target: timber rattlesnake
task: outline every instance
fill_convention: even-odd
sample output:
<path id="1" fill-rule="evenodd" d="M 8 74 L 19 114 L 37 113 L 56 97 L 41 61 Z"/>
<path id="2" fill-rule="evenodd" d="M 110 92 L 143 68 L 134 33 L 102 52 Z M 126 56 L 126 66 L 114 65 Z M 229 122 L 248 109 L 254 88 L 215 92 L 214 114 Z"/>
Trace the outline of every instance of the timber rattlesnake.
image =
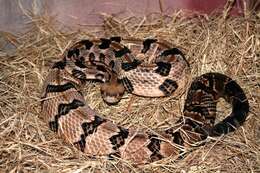
<path id="1" fill-rule="evenodd" d="M 114 156 L 129 160 L 137 164 L 144 164 L 180 153 L 180 148 L 190 147 L 197 143 L 202 141 L 209 136 L 219 136 L 233 131 L 244 123 L 249 111 L 249 104 L 243 91 L 239 85 L 229 77 L 219 73 L 210 73 L 204 74 L 198 77 L 192 82 L 188 92 L 183 112 L 183 117 L 177 122 L 178 126 L 177 130 L 171 127 L 165 131 L 154 134 L 148 131 L 137 131 L 131 128 L 127 129 L 116 124 L 109 120 L 102 117 L 88 106 L 81 91 L 81 87 L 85 84 L 87 80 L 97 80 L 103 82 L 101 85 L 101 93 L 104 100 L 110 104 L 115 104 L 120 100 L 125 91 L 142 96 L 150 97 L 171 96 L 183 91 L 188 80 L 189 72 L 189 65 L 181 51 L 177 48 L 173 48 L 167 43 L 162 40 L 150 39 L 146 39 L 143 41 L 136 39 L 123 39 L 119 37 L 113 37 L 109 39 L 81 40 L 68 49 L 63 55 L 62 60 L 54 64 L 45 80 L 42 92 L 42 114 L 52 130 L 71 144 L 73 144 L 89 156 L 107 156 L 112 159 Z M 215 124 L 217 100 L 222 97 L 232 105 L 232 113 L 220 122 Z"/>

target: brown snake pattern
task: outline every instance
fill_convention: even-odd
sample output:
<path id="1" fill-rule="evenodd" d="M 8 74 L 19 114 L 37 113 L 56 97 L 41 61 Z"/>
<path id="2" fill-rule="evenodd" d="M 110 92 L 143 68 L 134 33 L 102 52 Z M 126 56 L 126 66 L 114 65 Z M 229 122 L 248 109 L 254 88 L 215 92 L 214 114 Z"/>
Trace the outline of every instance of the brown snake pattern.
<path id="1" fill-rule="evenodd" d="M 87 80 L 96 80 L 101 81 L 101 93 L 104 100 L 110 104 L 115 104 L 120 100 L 125 91 L 141 96 L 150 97 L 171 96 L 184 91 L 189 75 L 189 65 L 181 51 L 176 48 L 171 48 L 171 45 L 162 40 L 152 39 L 146 39 L 142 41 L 135 39 L 123 39 L 119 37 L 113 37 L 109 39 L 83 40 L 76 43 L 65 52 L 62 60 L 54 64 L 45 80 L 42 92 L 42 114 L 52 130 L 68 142 L 74 145 L 89 156 L 94 157 L 106 156 L 111 159 L 115 157 L 119 157 L 137 164 L 146 164 L 167 157 L 180 154 L 184 148 L 190 147 L 202 142 L 209 136 L 219 136 L 233 131 L 244 123 L 249 111 L 249 105 L 246 96 L 240 86 L 230 78 L 220 73 L 210 73 L 204 74 L 196 78 L 191 84 L 187 95 L 182 118 L 176 123 L 176 127 L 171 127 L 164 131 L 153 133 L 148 130 L 138 131 L 131 128 L 124 128 L 101 116 L 89 107 L 85 100 L 81 90 Z M 231 114 L 215 125 L 217 100 L 221 97 L 233 106 Z"/>

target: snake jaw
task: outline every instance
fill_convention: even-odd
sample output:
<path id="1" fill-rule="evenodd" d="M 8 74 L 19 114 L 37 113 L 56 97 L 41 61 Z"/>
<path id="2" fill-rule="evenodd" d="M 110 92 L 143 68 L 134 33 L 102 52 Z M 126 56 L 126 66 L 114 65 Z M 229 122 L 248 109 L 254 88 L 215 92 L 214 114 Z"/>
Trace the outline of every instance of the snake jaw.
<path id="1" fill-rule="evenodd" d="M 119 82 L 119 80 L 117 80 L 116 76 L 112 74 L 111 77 L 110 81 L 106 83 L 101 84 L 100 91 L 101 91 L 101 95 L 103 99 L 107 104 L 112 105 L 117 104 L 121 99 L 125 91 L 125 89 L 122 83 Z"/>
<path id="2" fill-rule="evenodd" d="M 106 85 L 108 84 L 102 84 L 101 87 L 101 94 L 104 101 L 109 105 L 114 105 L 118 103 L 121 99 L 124 93 L 124 89 L 121 89 L 122 85 L 121 84 L 117 86 L 113 86 L 114 88 L 113 90 L 111 86 L 109 86 L 110 84 Z M 107 90 L 108 87 L 110 87 L 110 90 Z M 116 89 L 117 88 L 119 89 Z"/>

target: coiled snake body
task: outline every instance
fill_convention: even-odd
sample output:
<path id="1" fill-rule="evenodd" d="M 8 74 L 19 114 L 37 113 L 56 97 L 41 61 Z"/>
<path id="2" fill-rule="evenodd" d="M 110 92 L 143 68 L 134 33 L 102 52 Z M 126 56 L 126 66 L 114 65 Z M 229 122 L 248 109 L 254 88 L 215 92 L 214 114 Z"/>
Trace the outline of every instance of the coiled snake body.
<path id="1" fill-rule="evenodd" d="M 119 157 L 123 159 L 131 161 L 137 164 L 143 164 L 158 160 L 167 157 L 180 154 L 181 148 L 190 147 L 210 136 L 219 136 L 233 131 L 243 124 L 249 111 L 249 105 L 246 97 L 240 86 L 234 81 L 225 75 L 218 73 L 208 73 L 198 77 L 192 82 L 188 92 L 183 112 L 183 116 L 177 123 L 178 128 L 171 127 L 164 131 L 155 134 L 147 130 L 141 131 L 137 131 L 131 128 L 124 128 L 101 116 L 89 107 L 85 100 L 81 90 L 87 80 L 98 80 L 102 82 L 101 87 L 101 93 L 104 100 L 110 104 L 115 104 L 120 100 L 125 91 L 142 96 L 150 97 L 171 96 L 183 91 L 188 80 L 189 76 L 189 65 L 181 51 L 176 48 L 171 48 L 166 42 L 154 39 L 147 39 L 143 41 L 132 39 L 125 40 L 118 37 L 113 37 L 109 39 L 83 40 L 78 42 L 68 49 L 63 55 L 63 59 L 53 65 L 44 83 L 42 95 L 42 114 L 53 131 L 70 143 L 74 145 L 89 156 L 107 156 L 110 158 Z M 232 113 L 220 122 L 215 124 L 217 100 L 222 97 L 232 105 Z"/>

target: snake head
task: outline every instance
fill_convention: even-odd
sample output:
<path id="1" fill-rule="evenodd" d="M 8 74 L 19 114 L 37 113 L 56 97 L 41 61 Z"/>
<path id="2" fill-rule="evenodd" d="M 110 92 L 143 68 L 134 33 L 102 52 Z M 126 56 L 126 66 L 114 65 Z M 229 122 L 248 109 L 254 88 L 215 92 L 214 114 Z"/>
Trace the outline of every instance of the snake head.
<path id="1" fill-rule="evenodd" d="M 102 97 L 103 99 L 107 104 L 112 105 L 117 104 L 121 99 L 125 91 L 125 89 L 122 83 L 118 80 L 117 79 L 116 75 L 112 75 L 111 78 L 112 79 L 108 82 L 104 83 L 101 84 L 101 89 L 100 87 Z"/>

